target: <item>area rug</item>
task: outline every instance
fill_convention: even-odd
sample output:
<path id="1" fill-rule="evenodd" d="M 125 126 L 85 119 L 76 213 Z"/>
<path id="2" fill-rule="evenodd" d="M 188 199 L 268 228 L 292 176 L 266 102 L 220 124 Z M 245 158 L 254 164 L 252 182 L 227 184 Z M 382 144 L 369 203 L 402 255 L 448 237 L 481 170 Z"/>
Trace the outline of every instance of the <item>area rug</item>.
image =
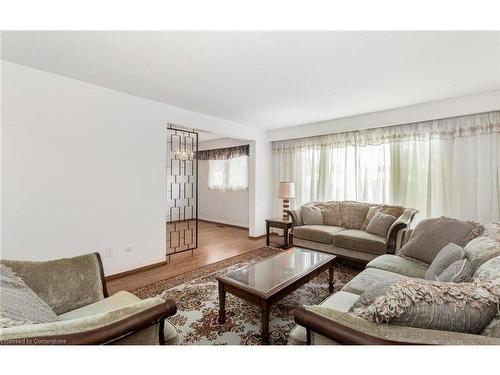
<path id="1" fill-rule="evenodd" d="M 177 314 L 169 319 L 179 332 L 181 345 L 260 345 L 261 312 L 259 308 L 239 298 L 228 293 L 226 297 L 226 324 L 218 324 L 218 291 L 216 276 L 280 253 L 282 250 L 269 247 L 264 247 L 219 262 L 202 267 L 190 272 L 134 290 L 133 293 L 142 298 L 157 296 L 164 299 L 174 299 L 177 304 Z M 329 296 L 328 287 L 328 272 L 326 271 L 271 307 L 270 322 L 270 343 L 276 345 L 285 345 L 289 335 L 295 325 L 293 318 L 295 309 L 303 304 L 307 305 L 318 304 Z M 339 264 L 335 266 L 334 277 L 334 284 L 335 292 L 339 290 L 361 270 L 345 265 Z"/>

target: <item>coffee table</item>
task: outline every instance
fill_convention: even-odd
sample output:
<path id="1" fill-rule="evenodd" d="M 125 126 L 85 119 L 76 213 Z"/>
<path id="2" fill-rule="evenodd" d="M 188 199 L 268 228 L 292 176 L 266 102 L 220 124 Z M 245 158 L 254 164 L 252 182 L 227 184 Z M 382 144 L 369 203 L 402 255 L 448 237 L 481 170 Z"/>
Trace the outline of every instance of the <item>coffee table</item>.
<path id="1" fill-rule="evenodd" d="M 333 273 L 335 256 L 311 250 L 294 247 L 277 255 L 217 277 L 219 296 L 219 323 L 224 325 L 226 316 L 225 304 L 226 293 L 230 293 L 260 307 L 262 312 L 262 326 L 261 331 L 262 343 L 269 343 L 269 328 L 270 306 L 302 286 L 324 271 L 329 270 L 329 291 L 333 293 Z"/>

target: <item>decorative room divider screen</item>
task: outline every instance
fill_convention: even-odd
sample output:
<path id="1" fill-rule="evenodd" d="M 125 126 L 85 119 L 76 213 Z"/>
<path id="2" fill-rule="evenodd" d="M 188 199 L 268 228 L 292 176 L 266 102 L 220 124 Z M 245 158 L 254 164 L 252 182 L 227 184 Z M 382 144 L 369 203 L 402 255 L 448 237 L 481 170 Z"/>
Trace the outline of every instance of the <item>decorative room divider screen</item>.
<path id="1" fill-rule="evenodd" d="M 198 245 L 198 161 L 197 157 L 198 145 L 198 132 L 176 128 L 168 123 L 167 130 L 167 189 L 166 230 L 167 241 L 166 254 L 169 258 L 173 254 L 196 249 Z"/>

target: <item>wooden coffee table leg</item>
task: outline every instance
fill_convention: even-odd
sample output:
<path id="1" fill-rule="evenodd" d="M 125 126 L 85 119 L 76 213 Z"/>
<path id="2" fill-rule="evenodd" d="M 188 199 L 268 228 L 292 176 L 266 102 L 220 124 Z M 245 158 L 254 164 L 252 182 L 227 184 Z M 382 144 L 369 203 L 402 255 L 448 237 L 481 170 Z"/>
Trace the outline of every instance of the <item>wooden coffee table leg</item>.
<path id="1" fill-rule="evenodd" d="M 269 344 L 269 330 L 270 310 L 270 306 L 267 302 L 263 301 L 261 303 L 262 321 L 261 336 L 261 340 L 262 344 Z"/>
<path id="2" fill-rule="evenodd" d="M 225 305 L 226 294 L 224 284 L 220 281 L 218 282 L 219 300 L 219 314 L 218 321 L 220 324 L 224 324 L 226 316 Z"/>
<path id="3" fill-rule="evenodd" d="M 334 262 L 332 262 L 330 263 L 329 274 L 329 292 L 332 293 L 334 292 L 334 281 L 333 283 L 334 275 Z"/>

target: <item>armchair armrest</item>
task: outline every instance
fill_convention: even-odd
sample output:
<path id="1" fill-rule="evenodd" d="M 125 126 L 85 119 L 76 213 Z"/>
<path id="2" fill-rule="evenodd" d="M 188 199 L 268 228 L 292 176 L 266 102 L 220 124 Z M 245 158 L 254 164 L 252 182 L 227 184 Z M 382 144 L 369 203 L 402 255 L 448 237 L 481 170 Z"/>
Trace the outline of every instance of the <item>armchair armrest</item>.
<path id="1" fill-rule="evenodd" d="M 403 229 L 409 228 L 412 221 L 418 210 L 410 208 L 406 208 L 400 216 L 391 226 L 388 232 L 386 240 L 387 240 L 387 252 L 391 254 L 395 253 L 397 246 L 397 240 L 398 232 Z"/>
<path id="2" fill-rule="evenodd" d="M 401 326 L 390 324 L 379 324 L 370 322 L 348 313 L 321 306 L 309 306 L 299 308 L 295 313 L 295 322 L 306 328 L 308 344 L 314 344 L 314 334 L 320 334 L 340 344 L 363 345 L 401 345 L 408 344 L 431 345 L 500 345 L 500 339 L 478 335 Z"/>
<path id="3" fill-rule="evenodd" d="M 299 209 L 291 210 L 286 210 L 286 212 L 292 219 L 292 225 L 293 227 L 298 226 L 302 226 L 303 224 L 300 208 Z"/>
<path id="4" fill-rule="evenodd" d="M 0 344 L 27 344 L 34 345 L 39 344 L 46 345 L 51 344 L 62 345 L 107 344 L 126 337 L 149 326 L 160 323 L 160 328 L 163 328 L 164 319 L 176 313 L 176 304 L 171 300 L 164 301 L 158 298 L 149 298 L 130 305 L 106 312 L 83 318 L 31 325 L 18 326 L 0 329 Z M 164 330 L 160 329 L 159 339 L 162 344 Z"/>
<path id="5" fill-rule="evenodd" d="M 70 258 L 46 261 L 31 261 L 1 260 L 3 264 L 10 268 L 41 298 L 52 308 L 57 315 L 91 304 L 108 296 L 101 259 L 98 253 L 93 253 Z"/>

